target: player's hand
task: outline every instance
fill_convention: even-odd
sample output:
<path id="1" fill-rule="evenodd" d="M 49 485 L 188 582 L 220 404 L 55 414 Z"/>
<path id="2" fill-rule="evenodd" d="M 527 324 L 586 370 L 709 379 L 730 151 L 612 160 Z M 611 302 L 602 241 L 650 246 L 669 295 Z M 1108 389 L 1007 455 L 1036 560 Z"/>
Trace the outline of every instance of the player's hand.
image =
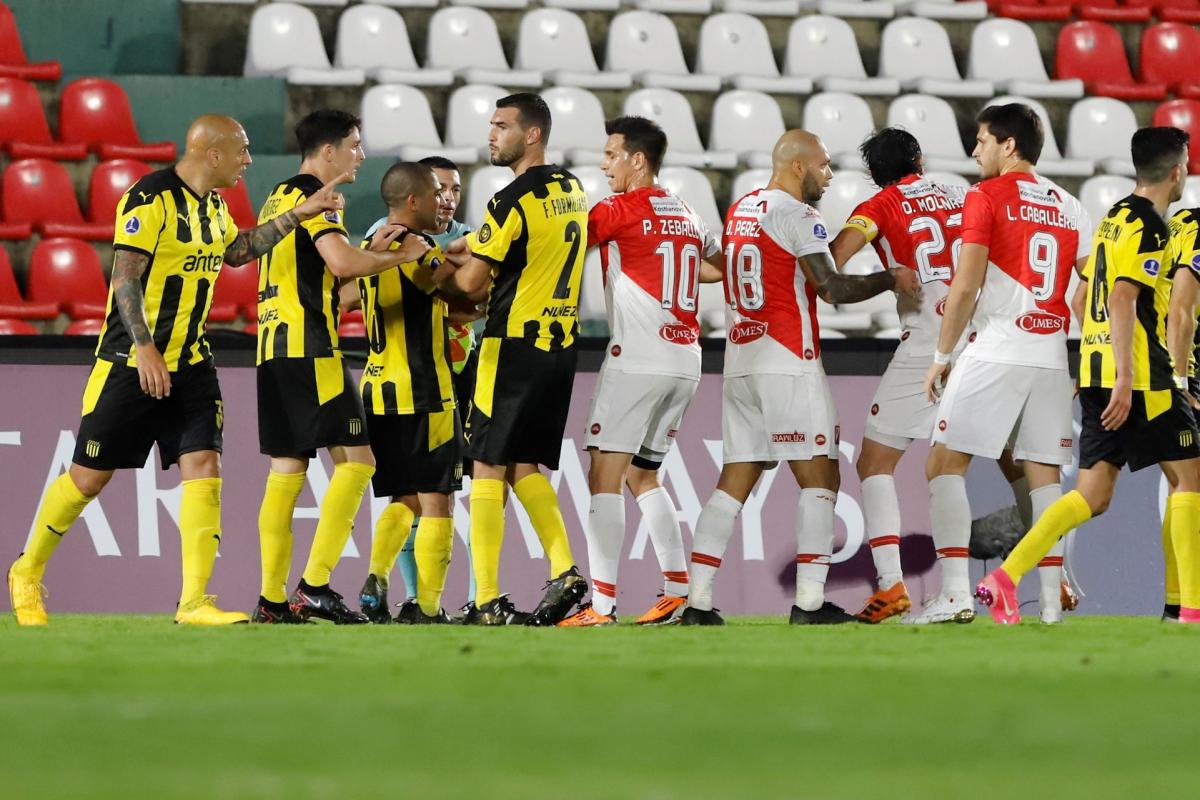
<path id="1" fill-rule="evenodd" d="M 1111 392 L 1110 401 L 1102 413 L 1101 418 L 1102 427 L 1106 430 L 1114 431 L 1120 428 L 1126 421 L 1130 412 L 1132 395 L 1131 382 L 1128 378 L 1118 378 Z"/>
<path id="2" fill-rule="evenodd" d="M 341 211 L 344 207 L 345 203 L 343 195 L 335 190 L 338 184 L 346 182 L 352 179 L 350 173 L 342 173 L 292 209 L 299 220 L 303 221 L 329 211 Z"/>
<path id="3" fill-rule="evenodd" d="M 925 394 L 928 401 L 934 404 L 939 402 L 951 369 L 950 363 L 940 365 L 933 362 L 927 372 L 924 383 Z"/>
<path id="4" fill-rule="evenodd" d="M 395 252 L 398 254 L 399 259 L 398 263 L 406 263 L 416 261 L 426 254 L 431 248 L 428 242 L 421 236 L 412 236 L 405 238 Z"/>
<path id="5" fill-rule="evenodd" d="M 914 297 L 919 297 L 921 289 L 919 280 L 916 271 L 906 268 L 894 268 L 890 270 L 895 279 L 895 286 L 893 291 L 898 294 L 908 295 Z"/>
<path id="6" fill-rule="evenodd" d="M 388 250 L 393 242 L 405 236 L 408 231 L 406 227 L 402 225 L 393 223 L 388 223 L 381 226 L 374 232 L 368 250 L 379 252 Z"/>
<path id="7" fill-rule="evenodd" d="M 143 392 L 157 399 L 162 399 L 170 395 L 171 383 L 171 377 L 165 361 L 153 343 L 147 343 L 136 347 L 136 359 L 140 385 Z"/>
<path id="8" fill-rule="evenodd" d="M 1200 412 L 1200 401 L 1189 391 L 1185 391 L 1184 394 L 1191 409 L 1195 412 Z"/>

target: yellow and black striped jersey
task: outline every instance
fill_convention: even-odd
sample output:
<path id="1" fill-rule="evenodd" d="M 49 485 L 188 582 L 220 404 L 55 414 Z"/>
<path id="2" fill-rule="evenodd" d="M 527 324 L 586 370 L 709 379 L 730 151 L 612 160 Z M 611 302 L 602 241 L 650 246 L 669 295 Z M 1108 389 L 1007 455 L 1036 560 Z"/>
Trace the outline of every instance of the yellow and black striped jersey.
<path id="1" fill-rule="evenodd" d="M 328 270 L 315 244 L 320 237 L 334 232 L 349 238 L 342 212 L 329 211 L 303 222 L 259 260 L 258 329 L 258 364 L 274 358 L 303 357 L 330 357 L 339 351 L 337 278 Z M 299 174 L 277 185 L 262 207 L 258 220 L 261 224 L 295 207 L 322 188 L 322 181 L 314 175 Z"/>
<path id="2" fill-rule="evenodd" d="M 1190 269 L 1197 280 L 1200 280 L 1200 207 L 1190 209 L 1183 209 L 1173 215 L 1168 224 L 1172 241 L 1173 256 L 1175 260 L 1172 266 L 1172 273 L 1180 269 Z M 1197 352 L 1200 348 L 1200 325 L 1198 325 L 1195 336 L 1195 344 L 1187 373 L 1191 376 L 1196 375 Z"/>
<path id="3" fill-rule="evenodd" d="M 123 195 L 117 207 L 114 248 L 144 254 L 151 260 L 141 280 L 146 317 L 155 346 L 163 356 L 170 371 L 212 359 L 205 332 L 214 287 L 227 249 L 239 232 L 223 199 L 214 190 L 201 198 L 170 167 L 144 176 Z M 104 324 L 95 354 L 100 358 L 136 367 L 134 344 L 121 319 L 110 288 Z"/>
<path id="4" fill-rule="evenodd" d="M 1093 250 L 1083 274 L 1089 283 L 1082 328 L 1080 359 L 1080 386 L 1112 388 L 1115 382 L 1116 374 L 1108 312 L 1108 297 L 1117 281 L 1131 281 L 1139 286 L 1133 334 L 1133 390 L 1164 390 L 1173 388 L 1171 361 L 1166 343 L 1166 319 L 1170 295 L 1172 252 L 1167 224 L 1148 199 L 1131 194 L 1114 205 L 1098 225 L 1093 240 Z"/>
<path id="5" fill-rule="evenodd" d="M 573 345 L 577 333 L 579 292 L 587 240 L 588 200 L 579 179 L 558 165 L 532 167 L 491 198 L 480 230 L 467 235 L 470 252 L 492 264 L 492 282 L 483 337 L 524 339 L 541 350 L 559 350 Z"/>
<path id="6" fill-rule="evenodd" d="M 398 415 L 444 411 L 456 407 L 446 322 L 447 304 L 437 294 L 432 278 L 443 254 L 432 238 L 425 236 L 432 248 L 419 259 L 358 281 L 370 352 L 360 383 L 364 408 L 369 415 Z M 367 248 L 371 241 L 365 238 L 360 246 Z M 392 242 L 392 249 L 399 248 L 399 242 Z"/>

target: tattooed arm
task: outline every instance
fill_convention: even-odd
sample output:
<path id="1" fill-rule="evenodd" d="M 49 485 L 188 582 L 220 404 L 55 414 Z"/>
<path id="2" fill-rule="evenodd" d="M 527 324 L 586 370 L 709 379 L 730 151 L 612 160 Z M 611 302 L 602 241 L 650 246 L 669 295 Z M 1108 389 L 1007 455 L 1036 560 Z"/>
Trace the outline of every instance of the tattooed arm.
<path id="1" fill-rule="evenodd" d="M 240 231 L 232 243 L 226 248 L 225 261 L 232 266 L 239 266 L 255 259 L 267 252 L 299 225 L 300 220 L 294 210 L 289 210 L 252 229 Z"/>
<path id="2" fill-rule="evenodd" d="M 811 282 L 820 297 L 828 303 L 841 304 L 859 302 L 889 290 L 913 294 L 919 290 L 914 270 L 902 269 L 892 269 L 860 276 L 847 276 L 838 272 L 832 257 L 827 252 L 819 252 L 799 257 L 798 261 L 807 280 Z"/>
<path id="3" fill-rule="evenodd" d="M 149 257 L 143 253 L 120 248 L 115 254 L 111 283 L 114 298 L 122 323 L 135 345 L 139 381 L 143 391 L 159 400 L 170 394 L 171 378 L 164 359 L 155 346 L 146 317 L 141 280 L 149 264 Z"/>

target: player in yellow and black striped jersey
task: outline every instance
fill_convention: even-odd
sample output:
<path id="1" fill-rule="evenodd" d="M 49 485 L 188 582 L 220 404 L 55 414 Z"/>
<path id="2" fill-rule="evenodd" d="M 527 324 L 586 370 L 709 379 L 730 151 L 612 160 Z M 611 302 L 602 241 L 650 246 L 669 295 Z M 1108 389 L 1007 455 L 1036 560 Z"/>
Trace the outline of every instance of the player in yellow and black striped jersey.
<path id="1" fill-rule="evenodd" d="M 1200 300 L 1200 208 L 1179 210 L 1168 222 L 1173 244 L 1174 258 L 1173 273 L 1184 272 L 1194 279 L 1187 282 L 1174 280 L 1179 275 L 1173 274 L 1173 306 L 1176 301 L 1176 294 L 1183 295 L 1177 299 L 1183 309 L 1195 308 Z M 1196 314 L 1189 314 L 1186 321 L 1181 317 L 1178 322 L 1186 325 L 1189 321 L 1193 328 L 1191 337 L 1183 334 L 1180 342 L 1174 341 L 1173 335 L 1169 342 L 1177 383 L 1180 377 L 1187 378 L 1189 393 L 1193 401 L 1200 400 L 1200 382 L 1197 378 L 1197 360 L 1200 355 L 1200 326 L 1196 326 Z M 1172 325 L 1167 327 L 1170 334 Z"/>

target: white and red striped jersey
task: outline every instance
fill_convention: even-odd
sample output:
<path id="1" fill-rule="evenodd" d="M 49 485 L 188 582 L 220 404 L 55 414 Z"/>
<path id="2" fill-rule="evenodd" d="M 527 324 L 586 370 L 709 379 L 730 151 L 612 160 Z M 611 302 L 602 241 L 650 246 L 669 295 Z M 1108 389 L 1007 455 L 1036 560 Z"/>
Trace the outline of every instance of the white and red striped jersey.
<path id="1" fill-rule="evenodd" d="M 872 246 L 886 268 L 907 268 L 917 272 L 921 285 L 921 296 L 897 295 L 897 309 L 903 333 L 894 358 L 927 361 L 936 350 L 944 305 L 960 246 L 962 213 L 965 189 L 939 184 L 915 174 L 890 185 L 856 207 L 844 226 L 860 232 Z"/>
<path id="2" fill-rule="evenodd" d="M 962 243 L 988 246 L 988 270 L 973 317 L 978 336 L 965 351 L 981 361 L 1067 369 L 1066 341 L 1070 315 L 1066 292 L 1075 262 L 1089 253 L 1092 235 L 1090 219 L 1078 200 L 1056 184 L 1032 173 L 1013 172 L 977 183 L 966 195 L 963 217 Z"/>
<path id="3" fill-rule="evenodd" d="M 820 370 L 820 343 L 815 288 L 807 282 L 796 258 L 820 252 L 829 253 L 829 235 L 819 211 L 783 191 L 760 189 L 744 196 L 729 209 L 724 227 L 725 281 L 727 332 L 724 373 L 728 377 L 752 374 L 802 374 Z"/>
<path id="4" fill-rule="evenodd" d="M 697 319 L 699 270 L 702 260 L 719 252 L 720 242 L 690 207 L 666 189 L 655 185 L 612 196 L 598 203 L 589 213 L 588 242 L 600 248 L 611 337 L 605 364 L 624 372 L 645 373 L 699 378 L 701 368 L 700 331 Z"/>

